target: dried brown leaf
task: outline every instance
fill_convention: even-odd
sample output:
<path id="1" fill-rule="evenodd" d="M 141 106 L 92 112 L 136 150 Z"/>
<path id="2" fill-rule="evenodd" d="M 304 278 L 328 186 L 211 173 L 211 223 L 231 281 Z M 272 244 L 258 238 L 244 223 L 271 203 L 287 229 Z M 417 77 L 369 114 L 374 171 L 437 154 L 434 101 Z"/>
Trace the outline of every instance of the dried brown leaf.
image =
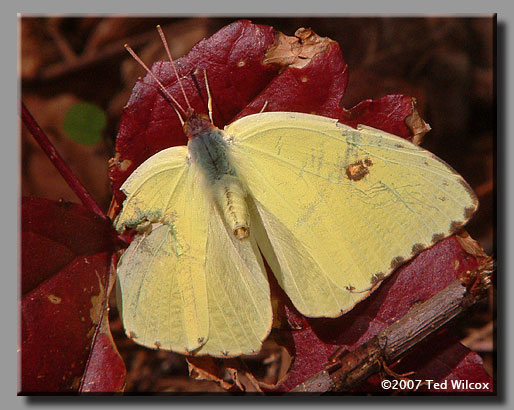
<path id="1" fill-rule="evenodd" d="M 220 375 L 220 370 L 218 366 L 213 358 L 209 356 L 204 356 L 202 357 L 187 357 L 187 361 L 189 369 L 189 373 L 192 378 L 196 380 L 204 380 L 213 381 L 217 383 L 225 390 L 230 390 L 234 388 L 234 384 L 228 382 L 224 380 Z"/>
<path id="2" fill-rule="evenodd" d="M 416 108 L 416 101 L 413 97 L 412 106 L 412 113 L 405 118 L 405 122 L 407 126 L 411 131 L 413 136 L 411 141 L 418 146 L 422 141 L 425 134 L 428 133 L 431 129 L 430 125 L 425 122 L 421 117 L 418 112 Z"/>
<path id="3" fill-rule="evenodd" d="M 274 44 L 268 50 L 263 61 L 264 64 L 275 64 L 285 67 L 302 68 L 308 65 L 315 56 L 326 51 L 330 44 L 335 42 L 329 38 L 319 36 L 310 29 L 300 28 L 295 32 L 295 36 L 289 36 L 277 31 Z"/>

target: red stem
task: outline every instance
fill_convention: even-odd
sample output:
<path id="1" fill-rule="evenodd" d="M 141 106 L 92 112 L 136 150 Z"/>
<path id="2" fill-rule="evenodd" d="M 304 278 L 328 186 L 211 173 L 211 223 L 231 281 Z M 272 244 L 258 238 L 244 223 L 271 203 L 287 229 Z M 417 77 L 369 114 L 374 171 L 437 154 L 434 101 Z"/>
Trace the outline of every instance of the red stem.
<path id="1" fill-rule="evenodd" d="M 50 160 L 60 173 L 67 183 L 83 204 L 87 208 L 104 219 L 108 219 L 104 213 L 96 203 L 86 189 L 75 176 L 71 170 L 64 161 L 57 151 L 24 104 L 25 103 L 21 102 L 21 115 L 23 122 Z"/>

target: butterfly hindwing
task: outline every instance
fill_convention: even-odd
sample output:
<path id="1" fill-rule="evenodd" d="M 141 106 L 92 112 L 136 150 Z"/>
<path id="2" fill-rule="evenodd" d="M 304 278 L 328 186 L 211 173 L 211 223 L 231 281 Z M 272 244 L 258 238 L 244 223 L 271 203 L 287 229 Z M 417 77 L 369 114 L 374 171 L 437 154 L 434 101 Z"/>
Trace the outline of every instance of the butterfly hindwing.
<path id="1" fill-rule="evenodd" d="M 231 356 L 256 353 L 260 350 L 263 341 L 271 330 L 272 314 L 269 285 L 262 259 L 253 236 L 240 240 L 236 238 L 224 222 L 218 209 L 213 204 L 211 216 L 208 222 L 208 235 L 205 272 L 209 304 L 210 334 L 208 341 L 197 353 L 202 354 L 209 354 L 215 356 Z"/>

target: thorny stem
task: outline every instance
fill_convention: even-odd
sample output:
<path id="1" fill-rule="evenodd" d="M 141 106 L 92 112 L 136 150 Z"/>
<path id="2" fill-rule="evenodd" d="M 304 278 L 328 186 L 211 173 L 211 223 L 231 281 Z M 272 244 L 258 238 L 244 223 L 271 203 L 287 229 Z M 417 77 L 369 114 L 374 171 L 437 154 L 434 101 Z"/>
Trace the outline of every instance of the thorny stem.
<path id="1" fill-rule="evenodd" d="M 45 153 L 64 179 L 86 208 L 90 210 L 105 220 L 107 220 L 107 217 L 94 200 L 86 189 L 80 182 L 69 168 L 31 114 L 22 101 L 21 103 L 21 115 L 23 122 Z"/>

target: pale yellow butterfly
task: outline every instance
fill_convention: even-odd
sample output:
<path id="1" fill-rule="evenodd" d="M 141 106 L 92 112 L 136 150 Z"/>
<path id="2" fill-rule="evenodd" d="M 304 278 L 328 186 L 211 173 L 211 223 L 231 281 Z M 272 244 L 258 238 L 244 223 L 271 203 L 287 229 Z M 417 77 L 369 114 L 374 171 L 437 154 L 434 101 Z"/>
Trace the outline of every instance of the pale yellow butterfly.
<path id="1" fill-rule="evenodd" d="M 267 112 L 243 117 L 221 130 L 191 109 L 185 111 L 175 102 L 177 114 L 185 113 L 184 129 L 189 138 L 188 145 L 166 149 L 149 158 L 132 173 L 121 188 L 127 197 L 115 222 L 117 231 L 135 227 L 139 232 L 122 257 L 118 266 L 118 281 L 122 319 L 127 334 L 142 345 L 187 354 L 208 354 L 214 356 L 233 356 L 258 352 L 271 329 L 272 315 L 269 285 L 260 250 L 280 285 L 301 314 L 311 317 L 336 317 L 353 308 L 402 262 L 454 232 L 468 220 L 477 207 L 477 199 L 468 185 L 453 169 L 429 152 L 397 136 L 364 125 L 354 129 L 327 117 L 291 112 Z"/>

